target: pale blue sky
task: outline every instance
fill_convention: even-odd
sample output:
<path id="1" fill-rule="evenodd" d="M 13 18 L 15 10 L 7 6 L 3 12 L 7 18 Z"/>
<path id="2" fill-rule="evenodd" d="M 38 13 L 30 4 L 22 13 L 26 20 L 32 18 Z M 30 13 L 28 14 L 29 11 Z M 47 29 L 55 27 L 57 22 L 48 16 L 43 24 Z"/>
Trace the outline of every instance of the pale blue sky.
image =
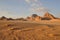
<path id="1" fill-rule="evenodd" d="M 50 13 L 51 11 L 51 14 L 55 15 L 56 17 L 60 17 L 60 0 L 0 0 L 0 17 L 3 16 L 15 18 L 19 17 L 23 17 L 30 16 L 30 15 L 35 13 L 41 16 L 42 15 L 44 14 L 42 12 L 46 10 L 47 11 L 48 9 Z M 33 12 L 32 11 L 33 8 L 35 8 Z M 37 10 L 38 10 L 38 11 L 37 12 Z"/>

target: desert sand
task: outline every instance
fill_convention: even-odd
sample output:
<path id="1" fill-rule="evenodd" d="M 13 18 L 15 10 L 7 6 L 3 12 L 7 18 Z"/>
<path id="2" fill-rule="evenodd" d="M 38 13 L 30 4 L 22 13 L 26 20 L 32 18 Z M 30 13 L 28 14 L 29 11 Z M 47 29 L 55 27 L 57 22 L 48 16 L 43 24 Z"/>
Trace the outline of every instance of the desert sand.
<path id="1" fill-rule="evenodd" d="M 0 24 L 0 40 L 60 40 L 60 21 L 42 21 L 38 22 L 24 21 L 2 21 L 1 19 Z"/>

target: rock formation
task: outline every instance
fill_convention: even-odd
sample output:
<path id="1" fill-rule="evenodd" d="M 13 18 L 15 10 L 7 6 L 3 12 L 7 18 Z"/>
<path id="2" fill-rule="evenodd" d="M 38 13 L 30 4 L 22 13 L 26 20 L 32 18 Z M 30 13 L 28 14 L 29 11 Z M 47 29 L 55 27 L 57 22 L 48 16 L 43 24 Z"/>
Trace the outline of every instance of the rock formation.
<path id="1" fill-rule="evenodd" d="M 53 16 L 53 15 L 48 12 L 47 11 L 43 17 L 41 17 L 36 14 L 32 14 L 32 16 L 31 17 L 27 17 L 28 20 L 31 21 L 35 21 L 46 20 L 50 20 L 55 19 L 57 18 Z"/>
<path id="2" fill-rule="evenodd" d="M 36 14 L 34 14 L 30 17 L 27 17 L 27 20 L 32 21 L 40 21 L 41 19 L 41 17 Z"/>
<path id="3" fill-rule="evenodd" d="M 28 17 L 26 18 L 28 21 L 32 21 L 33 20 L 32 17 Z"/>
<path id="4" fill-rule="evenodd" d="M 1 17 L 0 20 L 14 20 L 25 21 L 38 21 L 38 22 L 42 20 L 49 20 L 60 19 L 60 18 L 57 18 L 53 16 L 53 15 L 48 12 L 47 11 L 43 17 L 40 17 L 40 16 L 36 14 L 32 14 L 31 16 L 26 18 L 27 19 L 23 18 L 16 18 L 18 19 L 7 18 L 4 16 Z"/>
<path id="5" fill-rule="evenodd" d="M 51 14 L 48 12 L 46 12 L 44 16 L 44 18 L 49 19 L 55 19 L 55 17 Z"/>
<path id="6" fill-rule="evenodd" d="M 42 17 L 38 16 L 34 18 L 34 21 L 40 21 L 42 19 L 40 18 Z"/>
<path id="7" fill-rule="evenodd" d="M 6 20 L 8 19 L 4 16 L 3 15 L 0 19 L 1 20 Z"/>

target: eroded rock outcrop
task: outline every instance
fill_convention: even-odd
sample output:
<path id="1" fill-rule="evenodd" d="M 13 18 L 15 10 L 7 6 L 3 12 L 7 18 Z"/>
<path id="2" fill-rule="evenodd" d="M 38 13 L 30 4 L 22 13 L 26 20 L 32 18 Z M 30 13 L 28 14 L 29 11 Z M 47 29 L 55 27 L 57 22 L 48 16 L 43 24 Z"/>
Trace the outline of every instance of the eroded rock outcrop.
<path id="1" fill-rule="evenodd" d="M 46 12 L 44 16 L 44 18 L 49 19 L 55 19 L 55 17 L 51 14 L 48 12 Z"/>
<path id="2" fill-rule="evenodd" d="M 41 19 L 41 17 L 36 14 L 34 14 L 30 17 L 27 17 L 27 20 L 32 21 L 40 21 Z"/>
<path id="3" fill-rule="evenodd" d="M 43 17 L 38 16 L 37 14 L 32 14 L 32 16 L 31 17 L 27 17 L 27 20 L 31 21 L 35 21 L 46 20 L 52 20 L 57 18 L 55 17 L 51 14 L 48 12 L 46 12 Z"/>
<path id="4" fill-rule="evenodd" d="M 1 20 L 6 20 L 8 19 L 4 16 L 3 15 L 0 19 Z"/>

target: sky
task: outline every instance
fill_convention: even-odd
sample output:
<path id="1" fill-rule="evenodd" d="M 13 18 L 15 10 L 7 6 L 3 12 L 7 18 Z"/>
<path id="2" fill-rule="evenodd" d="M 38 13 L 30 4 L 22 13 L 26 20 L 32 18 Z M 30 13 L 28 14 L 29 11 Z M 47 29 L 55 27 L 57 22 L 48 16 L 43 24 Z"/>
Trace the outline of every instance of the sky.
<path id="1" fill-rule="evenodd" d="M 43 14 L 48 11 L 48 12 L 57 17 L 60 17 L 60 0 L 0 0 L 0 17 L 3 16 L 14 18 L 17 18 L 31 16 L 32 14 L 36 14 L 41 16 L 45 15 Z"/>

